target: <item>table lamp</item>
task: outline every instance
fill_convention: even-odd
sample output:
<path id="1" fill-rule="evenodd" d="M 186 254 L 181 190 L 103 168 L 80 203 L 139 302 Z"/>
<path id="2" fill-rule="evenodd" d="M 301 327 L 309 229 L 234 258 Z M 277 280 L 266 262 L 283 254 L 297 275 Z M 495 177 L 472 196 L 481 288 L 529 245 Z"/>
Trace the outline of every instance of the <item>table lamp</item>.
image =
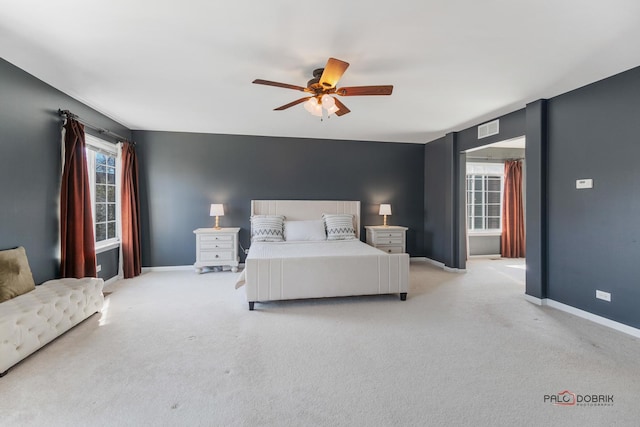
<path id="1" fill-rule="evenodd" d="M 222 204 L 211 204 L 210 209 L 210 216 L 215 216 L 215 229 L 218 230 L 222 227 L 219 226 L 219 216 L 224 216 L 224 209 Z"/>
<path id="2" fill-rule="evenodd" d="M 384 221 L 383 226 L 387 226 L 387 215 L 391 215 L 392 213 L 390 204 L 380 204 L 379 215 L 384 215 Z"/>

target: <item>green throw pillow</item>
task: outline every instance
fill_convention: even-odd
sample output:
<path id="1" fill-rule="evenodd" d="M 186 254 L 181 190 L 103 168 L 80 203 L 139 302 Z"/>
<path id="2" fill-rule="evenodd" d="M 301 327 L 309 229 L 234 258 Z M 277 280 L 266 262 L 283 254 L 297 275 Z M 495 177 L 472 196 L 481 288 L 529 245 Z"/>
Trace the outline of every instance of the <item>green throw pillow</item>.
<path id="1" fill-rule="evenodd" d="M 0 302 L 2 302 L 31 291 L 35 289 L 35 285 L 31 271 L 28 262 L 25 249 L 22 246 L 15 249 L 0 251 Z"/>

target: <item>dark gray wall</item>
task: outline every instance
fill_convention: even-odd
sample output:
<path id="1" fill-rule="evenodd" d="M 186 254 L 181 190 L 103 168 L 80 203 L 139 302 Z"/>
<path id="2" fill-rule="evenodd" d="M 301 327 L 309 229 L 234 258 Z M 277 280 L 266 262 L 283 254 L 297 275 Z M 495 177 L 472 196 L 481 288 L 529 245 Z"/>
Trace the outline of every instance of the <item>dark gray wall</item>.
<path id="1" fill-rule="evenodd" d="M 240 242 L 246 249 L 250 243 L 250 199 L 263 199 L 361 200 L 362 226 L 381 224 L 382 219 L 378 214 L 378 205 L 383 202 L 392 204 L 393 215 L 389 219 L 390 224 L 407 226 L 407 251 L 414 256 L 423 255 L 423 145 L 225 135 L 166 132 L 134 131 L 140 162 L 143 266 L 171 266 L 192 264 L 195 260 L 195 242 L 194 229 L 213 226 L 214 219 L 209 216 L 209 204 L 223 202 L 226 215 L 220 218 L 220 225 L 241 227 Z"/>
<path id="2" fill-rule="evenodd" d="M 468 128 L 459 132 L 458 143 L 459 151 L 464 151 L 489 144 L 506 140 L 525 135 L 526 113 L 525 108 L 496 118 L 500 120 L 499 127 L 499 133 L 482 139 L 478 139 L 477 134 L 477 126 Z"/>
<path id="3" fill-rule="evenodd" d="M 640 327 L 640 233 L 640 168 L 637 163 L 640 155 L 640 67 L 552 99 L 548 103 L 548 297 L 552 299 L 634 327 Z M 593 178 L 595 187 L 589 190 L 576 190 L 575 181 L 582 178 Z M 610 303 L 595 299 L 595 289 L 606 291 L 612 294 Z"/>
<path id="4" fill-rule="evenodd" d="M 538 298 L 543 299 L 547 297 L 547 246 L 547 225 L 548 221 L 547 204 L 547 171 L 548 159 L 547 100 L 539 100 L 526 105 L 526 143 L 525 154 L 527 161 L 526 179 L 527 185 L 526 203 L 527 207 L 525 220 L 526 224 L 526 294 Z"/>
<path id="5" fill-rule="evenodd" d="M 126 137 L 130 136 L 128 129 L 50 86 L 0 58 L 0 201 L 0 250 L 20 246 L 25 247 L 36 284 L 59 276 L 58 247 L 59 236 L 58 225 L 58 198 L 61 163 L 60 144 L 61 121 L 57 114 L 58 109 L 69 109 L 84 119 L 98 126 L 109 129 Z"/>
<path id="6" fill-rule="evenodd" d="M 453 231 L 451 226 L 452 214 L 452 204 L 454 199 L 452 182 L 453 176 L 452 170 L 453 166 L 453 135 L 449 135 L 425 145 L 424 156 L 425 161 L 424 174 L 424 253 L 426 257 L 446 264 L 451 266 Z"/>

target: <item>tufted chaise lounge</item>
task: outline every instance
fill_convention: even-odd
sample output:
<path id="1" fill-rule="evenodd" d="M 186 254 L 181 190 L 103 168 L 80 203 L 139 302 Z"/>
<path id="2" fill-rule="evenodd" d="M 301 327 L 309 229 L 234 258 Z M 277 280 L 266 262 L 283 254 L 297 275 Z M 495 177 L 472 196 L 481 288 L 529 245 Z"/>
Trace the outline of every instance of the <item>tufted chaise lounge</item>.
<path id="1" fill-rule="evenodd" d="M 48 281 L 38 286 L 32 291 L 0 303 L 0 376 L 4 375 L 9 368 L 82 321 L 102 309 L 104 299 L 102 291 L 104 284 L 102 279 L 94 278 L 70 279 L 66 278 Z"/>

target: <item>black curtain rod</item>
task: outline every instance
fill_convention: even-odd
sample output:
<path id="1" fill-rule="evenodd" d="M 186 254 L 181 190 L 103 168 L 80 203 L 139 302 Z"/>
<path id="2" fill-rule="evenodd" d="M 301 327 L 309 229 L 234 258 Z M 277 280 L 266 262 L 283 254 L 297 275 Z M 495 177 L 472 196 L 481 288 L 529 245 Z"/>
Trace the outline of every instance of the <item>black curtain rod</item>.
<path id="1" fill-rule="evenodd" d="M 135 142 L 131 141 L 127 138 L 120 135 L 107 129 L 101 128 L 85 121 L 81 119 L 77 115 L 73 113 L 68 110 L 64 110 L 58 109 L 59 116 L 73 119 L 101 134 L 105 134 L 114 137 L 123 141 L 129 142 L 135 145 Z"/>

